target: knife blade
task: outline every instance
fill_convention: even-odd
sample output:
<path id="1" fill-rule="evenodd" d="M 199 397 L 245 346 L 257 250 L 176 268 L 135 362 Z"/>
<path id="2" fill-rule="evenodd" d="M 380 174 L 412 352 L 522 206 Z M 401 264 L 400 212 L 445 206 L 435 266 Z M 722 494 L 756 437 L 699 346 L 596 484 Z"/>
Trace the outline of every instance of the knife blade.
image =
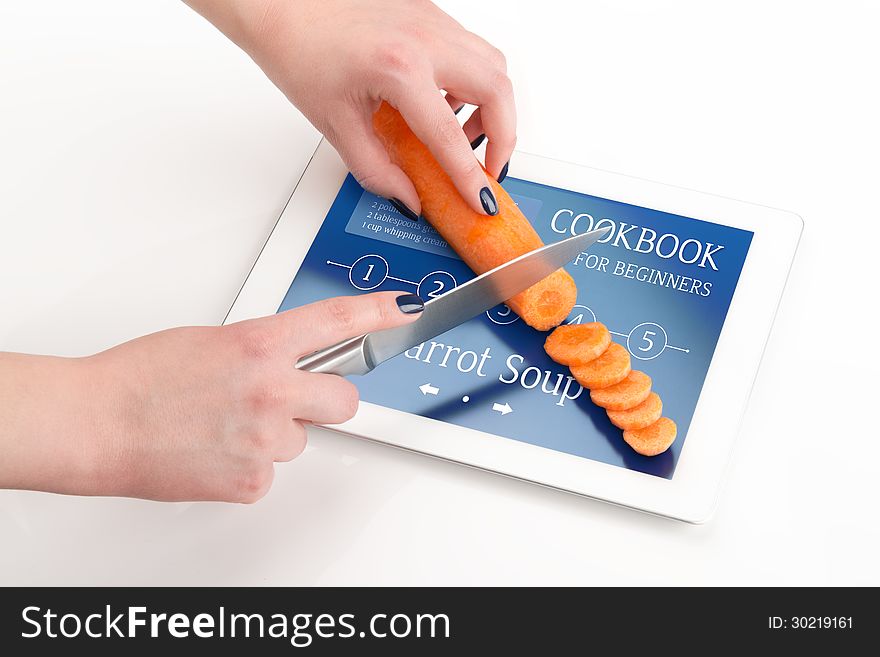
<path id="1" fill-rule="evenodd" d="M 425 307 L 418 320 L 406 325 L 374 332 L 352 338 L 304 357 L 295 365 L 298 369 L 343 375 L 354 374 L 365 374 L 381 363 L 490 309 L 537 283 L 562 267 L 606 234 L 611 228 L 602 228 L 565 239 L 527 253 L 484 273 L 425 303 Z"/>

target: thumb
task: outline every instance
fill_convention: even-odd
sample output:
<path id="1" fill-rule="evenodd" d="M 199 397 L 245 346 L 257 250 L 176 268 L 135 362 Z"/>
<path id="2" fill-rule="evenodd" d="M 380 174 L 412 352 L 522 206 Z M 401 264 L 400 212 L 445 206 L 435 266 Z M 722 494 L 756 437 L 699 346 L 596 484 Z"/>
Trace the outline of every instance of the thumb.
<path id="1" fill-rule="evenodd" d="M 283 333 L 280 341 L 287 352 L 297 356 L 302 356 L 327 346 L 368 332 L 400 326 L 416 320 L 424 308 L 424 302 L 416 294 L 389 291 L 361 295 L 336 297 L 297 308 L 276 315 L 280 320 L 280 328 Z"/>

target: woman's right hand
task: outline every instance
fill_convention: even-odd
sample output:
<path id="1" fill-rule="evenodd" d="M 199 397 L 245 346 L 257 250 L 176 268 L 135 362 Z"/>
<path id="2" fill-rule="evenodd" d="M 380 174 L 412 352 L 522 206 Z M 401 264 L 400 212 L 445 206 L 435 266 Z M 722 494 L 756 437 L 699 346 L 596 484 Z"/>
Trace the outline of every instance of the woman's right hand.
<path id="1" fill-rule="evenodd" d="M 352 418 L 358 406 L 358 391 L 352 383 L 338 376 L 300 371 L 293 366 L 305 354 L 366 332 L 397 326 L 416 320 L 423 305 L 417 295 L 383 292 L 366 295 L 334 298 L 259 319 L 218 327 L 186 327 L 157 332 L 83 359 L 56 359 L 8 354 L 0 362 L 3 379 L 17 382 L 7 391 L 0 384 L 0 399 L 13 395 L 0 410 L 0 448 L 9 440 L 0 472 L 0 487 L 23 488 L 73 494 L 126 496 L 168 501 L 203 500 L 254 502 L 264 495 L 272 483 L 275 462 L 289 461 L 304 450 L 308 423 L 337 424 Z"/>

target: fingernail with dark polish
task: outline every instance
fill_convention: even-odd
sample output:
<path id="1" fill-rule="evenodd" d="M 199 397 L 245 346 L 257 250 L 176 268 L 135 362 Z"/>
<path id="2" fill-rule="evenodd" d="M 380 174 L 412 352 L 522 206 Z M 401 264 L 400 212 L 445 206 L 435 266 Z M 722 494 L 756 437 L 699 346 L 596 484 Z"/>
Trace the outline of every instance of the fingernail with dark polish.
<path id="1" fill-rule="evenodd" d="M 474 150 L 480 146 L 484 140 L 485 138 L 485 134 L 481 134 L 470 143 L 472 150 Z"/>
<path id="2" fill-rule="evenodd" d="M 507 162 L 502 169 L 498 177 L 497 182 L 500 183 L 506 178 L 508 171 L 509 166 L 509 162 Z"/>
<path id="3" fill-rule="evenodd" d="M 414 212 L 406 205 L 397 198 L 390 198 L 388 199 L 395 208 L 406 218 L 413 221 L 418 221 L 418 215 Z"/>
<path id="4" fill-rule="evenodd" d="M 453 111 L 456 116 L 464 107 L 464 104 L 463 104 Z"/>
<path id="5" fill-rule="evenodd" d="M 480 200 L 483 208 L 486 213 L 491 216 L 497 215 L 498 211 L 498 207 L 496 199 L 489 187 L 483 187 L 480 191 Z"/>
<path id="6" fill-rule="evenodd" d="M 424 309 L 424 303 L 418 295 L 414 294 L 405 294 L 397 297 L 396 301 L 399 308 L 404 314 L 416 314 L 422 312 Z"/>

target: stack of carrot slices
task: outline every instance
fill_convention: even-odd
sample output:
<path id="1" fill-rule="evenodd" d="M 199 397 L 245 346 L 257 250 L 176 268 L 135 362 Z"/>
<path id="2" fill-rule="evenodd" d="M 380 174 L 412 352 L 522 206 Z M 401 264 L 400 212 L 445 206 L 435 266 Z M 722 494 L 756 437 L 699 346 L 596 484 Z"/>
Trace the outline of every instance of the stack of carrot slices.
<path id="1" fill-rule="evenodd" d="M 556 362 L 569 367 L 576 380 L 589 391 L 593 403 L 605 409 L 611 422 L 623 431 L 624 441 L 638 453 L 647 456 L 655 456 L 667 450 L 676 439 L 677 425 L 670 419 L 662 416 L 662 400 L 652 389 L 652 379 L 642 371 L 632 370 L 629 351 L 618 343 L 613 343 L 608 329 L 598 321 L 584 324 L 558 326 L 548 337 L 545 343 L 545 351 Z"/>

